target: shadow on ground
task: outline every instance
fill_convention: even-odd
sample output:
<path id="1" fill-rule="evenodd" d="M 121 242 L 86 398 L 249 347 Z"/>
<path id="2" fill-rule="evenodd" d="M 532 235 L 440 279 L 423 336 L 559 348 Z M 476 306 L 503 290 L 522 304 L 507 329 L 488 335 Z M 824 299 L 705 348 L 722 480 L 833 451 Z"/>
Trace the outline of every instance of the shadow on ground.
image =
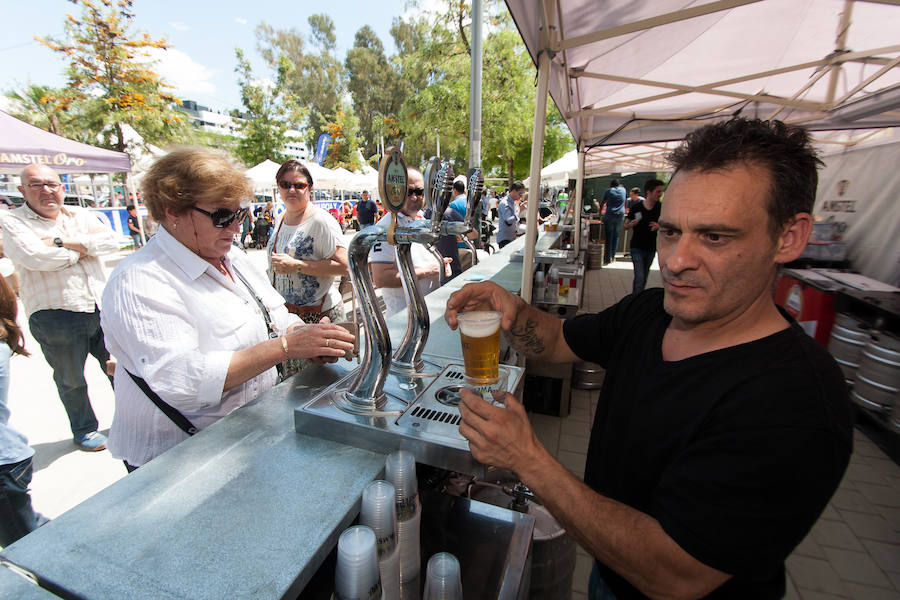
<path id="1" fill-rule="evenodd" d="M 35 451 L 33 459 L 33 471 L 37 472 L 52 465 L 55 461 L 64 456 L 74 452 L 82 452 L 73 442 L 71 438 L 58 441 L 30 445 Z M 108 436 L 109 430 L 101 430 L 101 433 Z"/>

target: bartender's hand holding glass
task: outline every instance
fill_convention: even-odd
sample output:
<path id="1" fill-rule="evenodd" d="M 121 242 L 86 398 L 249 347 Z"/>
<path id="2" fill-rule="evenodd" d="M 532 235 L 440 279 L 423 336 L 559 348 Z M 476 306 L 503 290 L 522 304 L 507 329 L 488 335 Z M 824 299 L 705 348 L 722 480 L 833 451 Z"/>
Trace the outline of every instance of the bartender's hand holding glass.
<path id="1" fill-rule="evenodd" d="M 458 313 L 484 310 L 497 311 L 501 313 L 500 329 L 509 330 L 515 321 L 520 308 L 518 297 L 511 294 L 506 290 L 493 282 L 480 282 L 468 284 L 452 294 L 448 301 L 445 312 L 445 319 L 451 329 L 456 329 L 458 325 Z"/>
<path id="2" fill-rule="evenodd" d="M 459 405 L 461 420 L 459 431 L 469 442 L 469 448 L 474 458 L 483 464 L 508 469 L 518 473 L 538 456 L 541 445 L 535 435 L 523 406 L 512 394 L 505 392 L 494 392 L 495 403 L 503 403 L 505 407 L 495 406 L 487 402 L 478 394 L 464 388 L 460 392 L 461 401 Z"/>

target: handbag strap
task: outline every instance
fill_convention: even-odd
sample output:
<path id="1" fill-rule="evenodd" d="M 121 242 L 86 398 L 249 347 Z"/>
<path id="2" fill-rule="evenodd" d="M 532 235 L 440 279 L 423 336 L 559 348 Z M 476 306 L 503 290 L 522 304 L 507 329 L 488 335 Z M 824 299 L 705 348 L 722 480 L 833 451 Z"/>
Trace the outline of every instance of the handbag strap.
<path id="1" fill-rule="evenodd" d="M 268 333 L 268 338 L 273 339 L 279 337 L 278 331 L 272 320 L 268 309 L 265 304 L 245 277 L 240 272 L 232 262 L 231 267 L 234 272 L 248 290 L 255 301 L 263 317 Z M 275 365 L 280 380 L 284 378 L 284 365 L 280 362 Z"/>
<path id="2" fill-rule="evenodd" d="M 126 372 L 146 396 L 150 400 L 177 426 L 191 436 L 195 434 L 198 430 L 183 414 L 160 398 L 149 386 L 143 378 L 139 377 L 125 369 Z"/>

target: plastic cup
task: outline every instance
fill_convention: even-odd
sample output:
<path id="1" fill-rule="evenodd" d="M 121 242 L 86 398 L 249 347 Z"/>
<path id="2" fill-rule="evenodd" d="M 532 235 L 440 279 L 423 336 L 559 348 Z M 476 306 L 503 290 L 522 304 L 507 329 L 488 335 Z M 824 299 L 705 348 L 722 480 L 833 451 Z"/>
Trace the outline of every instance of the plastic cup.
<path id="1" fill-rule="evenodd" d="M 459 563 L 455 556 L 446 552 L 434 554 L 428 561 L 425 587 L 424 600 L 463 600 Z"/>
<path id="2" fill-rule="evenodd" d="M 418 500 L 415 509 L 411 518 L 397 522 L 397 533 L 399 560 L 400 581 L 404 584 L 418 578 L 421 569 L 420 548 L 420 534 L 421 512 L 418 508 Z"/>
<path id="3" fill-rule="evenodd" d="M 502 314 L 497 311 L 471 311 L 458 314 L 458 318 L 460 337 L 465 370 L 465 379 L 468 384 L 491 384 L 497 381 L 499 369 L 500 339 L 500 325 Z"/>
<path id="4" fill-rule="evenodd" d="M 360 524 L 370 527 L 375 534 L 379 560 L 393 552 L 396 545 L 396 513 L 395 508 L 396 494 L 394 485 L 387 481 L 377 480 L 368 484 L 363 490 L 360 515 Z"/>
<path id="5" fill-rule="evenodd" d="M 386 479 L 394 485 L 396 494 L 397 512 L 398 522 L 411 516 L 418 493 L 415 465 L 415 458 L 413 454 L 407 451 L 400 450 L 392 453 L 386 458 L 385 469 Z"/>
<path id="6" fill-rule="evenodd" d="M 380 597 L 381 593 L 380 575 L 377 560 L 376 538 L 374 532 L 368 527 L 360 525 L 349 528 L 343 532 L 339 538 L 335 576 L 335 595 L 338 600 L 367 600 L 373 597 Z"/>

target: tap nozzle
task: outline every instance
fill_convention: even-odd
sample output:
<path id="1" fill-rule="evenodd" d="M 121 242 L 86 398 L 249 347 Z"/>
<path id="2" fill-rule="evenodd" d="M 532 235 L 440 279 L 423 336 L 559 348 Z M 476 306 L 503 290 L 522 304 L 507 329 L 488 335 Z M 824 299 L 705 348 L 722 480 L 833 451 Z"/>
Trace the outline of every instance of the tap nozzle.
<path id="1" fill-rule="evenodd" d="M 468 182 L 467 210 L 465 219 L 465 223 L 468 230 L 473 230 L 476 226 L 481 210 L 480 205 L 482 193 L 484 189 L 484 176 L 481 168 L 475 168 Z"/>

